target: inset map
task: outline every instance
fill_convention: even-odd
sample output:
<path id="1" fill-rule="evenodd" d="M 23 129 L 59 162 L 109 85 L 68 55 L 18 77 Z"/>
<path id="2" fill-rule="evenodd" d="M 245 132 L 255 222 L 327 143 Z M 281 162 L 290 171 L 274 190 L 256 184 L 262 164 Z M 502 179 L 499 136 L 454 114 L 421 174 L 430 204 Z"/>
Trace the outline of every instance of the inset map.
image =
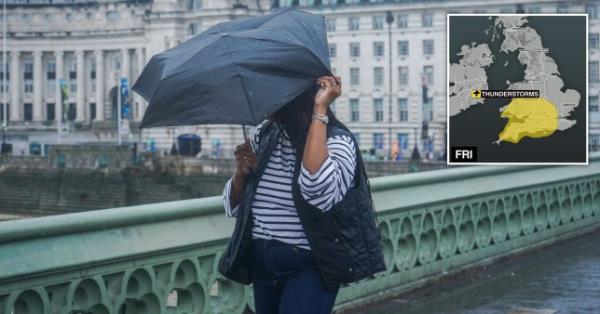
<path id="1" fill-rule="evenodd" d="M 448 19 L 448 159 L 448 163 L 502 163 L 587 164 L 588 157 L 587 148 L 587 14 L 521 15 L 481 15 L 449 14 Z"/>

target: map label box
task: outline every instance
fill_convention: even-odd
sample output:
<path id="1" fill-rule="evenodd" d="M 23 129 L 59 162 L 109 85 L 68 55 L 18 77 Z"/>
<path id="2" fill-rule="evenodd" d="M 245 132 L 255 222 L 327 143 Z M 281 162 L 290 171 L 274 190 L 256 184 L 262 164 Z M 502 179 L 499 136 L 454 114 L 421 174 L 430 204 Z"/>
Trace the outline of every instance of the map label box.
<path id="1" fill-rule="evenodd" d="M 453 162 L 458 162 L 456 163 L 465 162 L 477 162 L 477 147 L 451 147 L 450 152 L 451 150 L 451 154 L 450 159 Z"/>

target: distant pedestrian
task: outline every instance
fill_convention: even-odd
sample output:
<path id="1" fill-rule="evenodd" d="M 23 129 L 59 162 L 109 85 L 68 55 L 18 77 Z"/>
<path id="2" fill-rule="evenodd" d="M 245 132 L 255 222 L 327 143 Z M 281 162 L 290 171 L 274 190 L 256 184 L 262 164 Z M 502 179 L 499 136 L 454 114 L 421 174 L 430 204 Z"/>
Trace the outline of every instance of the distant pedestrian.
<path id="1" fill-rule="evenodd" d="M 254 301 L 257 314 L 283 313 L 331 313 L 341 283 L 354 282 L 385 269 L 379 231 L 376 225 L 368 183 L 359 150 L 351 132 L 336 118 L 329 106 L 341 93 L 340 78 L 328 76 L 317 79 L 322 88 L 313 88 L 280 109 L 259 125 L 249 140 L 237 146 L 235 151 L 236 167 L 235 174 L 227 181 L 223 193 L 226 215 L 240 218 L 250 224 L 239 229 L 252 231 L 229 243 L 232 252 L 242 251 L 228 263 L 235 266 L 229 272 L 247 275 L 251 280 L 254 291 Z M 363 237 L 347 236 L 362 233 Z M 369 258 L 369 263 L 365 264 L 363 258 Z"/>

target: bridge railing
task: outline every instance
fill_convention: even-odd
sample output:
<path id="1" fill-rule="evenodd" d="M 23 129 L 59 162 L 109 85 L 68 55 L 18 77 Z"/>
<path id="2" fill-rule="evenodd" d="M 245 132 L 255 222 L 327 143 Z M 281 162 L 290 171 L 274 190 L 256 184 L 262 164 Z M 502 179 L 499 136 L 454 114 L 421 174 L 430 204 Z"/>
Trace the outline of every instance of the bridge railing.
<path id="1" fill-rule="evenodd" d="M 217 263 L 233 228 L 234 220 L 225 216 L 220 196 L 208 198 L 102 210 L 5 222 L 0 223 L 0 313 L 240 313 L 254 308 L 251 287 L 225 280 L 217 271 Z M 392 295 L 473 266 L 489 263 L 499 258 L 593 230 L 600 227 L 600 154 L 592 155 L 588 166 L 496 166 L 465 167 L 376 178 L 371 179 L 374 200 L 380 218 L 387 270 L 374 277 L 342 287 L 335 306 L 339 310 Z"/>

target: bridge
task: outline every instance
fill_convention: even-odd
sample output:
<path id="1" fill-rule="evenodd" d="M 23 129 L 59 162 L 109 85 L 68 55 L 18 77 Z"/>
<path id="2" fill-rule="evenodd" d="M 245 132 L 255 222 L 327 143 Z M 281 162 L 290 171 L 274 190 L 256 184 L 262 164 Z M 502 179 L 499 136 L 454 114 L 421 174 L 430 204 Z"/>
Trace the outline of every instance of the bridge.
<path id="1" fill-rule="evenodd" d="M 225 216 L 220 195 L 206 198 L 109 209 L 4 222 L 0 222 L 0 313 L 243 313 L 254 309 L 251 287 L 228 281 L 218 273 L 217 262 L 234 227 L 234 220 Z M 397 295 L 472 268 L 490 264 L 504 258 L 597 230 L 600 226 L 600 154 L 594 154 L 588 166 L 489 166 L 465 167 L 373 178 L 371 186 L 383 236 L 384 251 L 387 270 L 371 278 L 343 286 L 338 295 L 335 310 L 340 312 Z"/>

